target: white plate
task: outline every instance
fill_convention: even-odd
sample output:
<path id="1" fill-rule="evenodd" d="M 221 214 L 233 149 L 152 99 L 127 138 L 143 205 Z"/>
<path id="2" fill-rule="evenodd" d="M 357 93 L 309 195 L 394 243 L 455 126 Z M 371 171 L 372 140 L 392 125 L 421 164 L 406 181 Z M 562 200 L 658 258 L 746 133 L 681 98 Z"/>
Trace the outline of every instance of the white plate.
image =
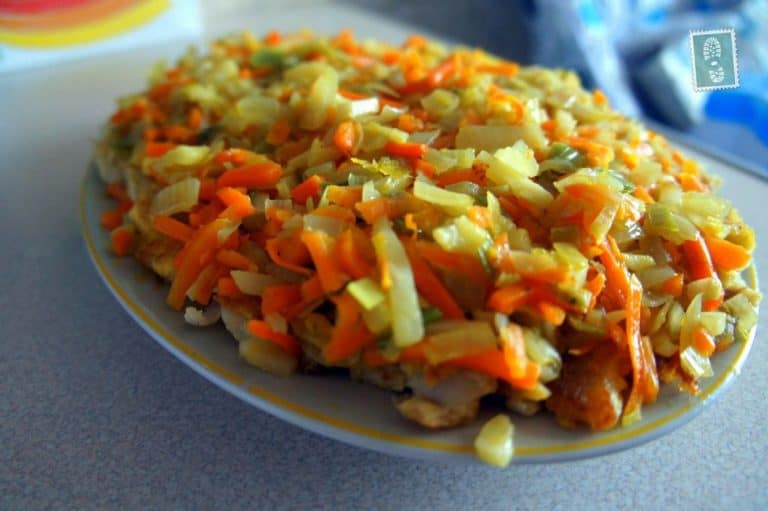
<path id="1" fill-rule="evenodd" d="M 365 384 L 353 382 L 341 377 L 301 375 L 284 378 L 274 377 L 248 366 L 239 358 L 234 339 L 219 325 L 207 328 L 195 328 L 185 323 L 181 314 L 168 308 L 165 302 L 167 287 L 131 258 L 116 258 L 109 250 L 109 235 L 99 224 L 100 213 L 115 206 L 104 194 L 104 187 L 93 165 L 86 174 L 81 195 L 81 221 L 87 248 L 95 266 L 107 286 L 126 311 L 161 345 L 208 380 L 248 403 L 302 428 L 357 446 L 390 454 L 444 461 L 474 461 L 472 443 L 482 421 L 469 426 L 438 432 L 427 431 L 401 418 L 393 406 L 390 393 Z M 632 426 L 599 433 L 584 430 L 565 430 L 558 427 L 551 415 L 543 414 L 532 418 L 515 417 L 515 463 L 533 463 L 563 461 L 597 456 L 639 445 L 668 433 L 690 420 L 734 379 L 749 353 L 753 337 L 748 342 L 735 345 L 725 352 L 713 357 L 714 377 L 703 381 L 700 394 L 694 397 L 678 392 L 674 385 L 664 386 L 655 404 L 643 406 L 643 419 Z M 737 184 L 742 176 L 738 170 L 687 149 L 687 153 L 708 163 L 707 168 L 727 180 L 734 179 Z"/>

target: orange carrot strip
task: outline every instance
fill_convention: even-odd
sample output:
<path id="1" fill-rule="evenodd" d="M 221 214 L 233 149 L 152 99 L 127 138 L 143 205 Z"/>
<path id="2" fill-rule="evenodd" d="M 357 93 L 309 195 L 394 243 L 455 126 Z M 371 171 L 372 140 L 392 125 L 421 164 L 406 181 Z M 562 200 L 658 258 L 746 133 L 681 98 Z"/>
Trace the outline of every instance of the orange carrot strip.
<path id="1" fill-rule="evenodd" d="M 243 254 L 234 250 L 220 250 L 216 256 L 216 260 L 223 265 L 229 268 L 246 271 L 256 271 L 258 268 L 256 263 Z"/>
<path id="2" fill-rule="evenodd" d="M 145 147 L 145 154 L 150 157 L 158 157 L 162 156 L 177 146 L 177 144 L 168 142 L 148 142 Z"/>
<path id="3" fill-rule="evenodd" d="M 484 186 L 488 183 L 483 169 L 474 167 L 467 169 L 456 169 L 445 172 L 436 176 L 436 184 L 441 187 L 445 187 L 452 184 L 466 181 L 475 183 Z"/>
<path id="4" fill-rule="evenodd" d="M 357 127 L 353 121 L 348 120 L 340 123 L 336 129 L 333 139 L 336 146 L 342 153 L 348 155 L 353 153 L 358 141 Z"/>
<path id="5" fill-rule="evenodd" d="M 751 255 L 749 251 L 741 246 L 723 239 L 720 239 L 715 237 L 705 236 L 705 242 L 707 246 L 713 262 L 717 267 L 726 270 L 735 270 L 743 268 L 748 265 L 751 259 Z"/>
<path id="6" fill-rule="evenodd" d="M 262 296 L 261 310 L 263 316 L 273 313 L 277 313 L 282 314 L 292 306 L 302 300 L 301 289 L 301 284 L 284 284 L 271 286 L 266 288 Z"/>
<path id="7" fill-rule="evenodd" d="M 370 344 L 375 340 L 375 335 L 368 330 L 362 320 L 359 304 L 352 296 L 345 292 L 333 298 L 336 308 L 336 319 L 330 340 L 323 348 L 323 355 L 325 359 L 332 363 L 345 359 L 356 353 Z"/>
<path id="8" fill-rule="evenodd" d="M 282 176 L 282 167 L 273 162 L 267 162 L 263 163 L 258 163 L 232 169 L 225 172 L 217 179 L 217 187 L 244 187 L 249 189 L 254 188 L 259 189 L 272 188 L 279 181 Z"/>
<path id="9" fill-rule="evenodd" d="M 291 197 L 298 203 L 304 205 L 310 197 L 314 198 L 316 201 L 319 197 L 322 189 L 322 185 L 325 181 L 324 177 L 317 175 L 312 175 L 304 181 L 291 190 Z"/>
<path id="10" fill-rule="evenodd" d="M 629 275 L 626 268 L 620 258 L 620 254 L 615 250 L 615 242 L 611 243 L 613 240 L 609 235 L 602 245 L 603 251 L 599 256 L 601 261 L 605 268 L 605 272 L 607 288 L 604 293 L 609 294 L 619 308 L 623 308 L 629 298 L 630 290 L 630 282 Z"/>
<path id="11" fill-rule="evenodd" d="M 370 238 L 357 228 L 353 227 L 342 232 L 337 239 L 335 246 L 335 253 L 342 270 L 354 278 L 360 278 L 371 276 L 375 270 L 375 256 Z"/>
<path id="12" fill-rule="evenodd" d="M 450 293 L 430 267 L 412 243 L 406 243 L 405 248 L 413 273 L 417 290 L 426 301 L 440 310 L 445 318 L 462 319 L 465 317 L 461 308 Z"/>
<path id="13" fill-rule="evenodd" d="M 152 221 L 152 227 L 158 231 L 172 238 L 187 243 L 192 237 L 194 232 L 192 228 L 180 221 L 165 215 L 156 215 Z"/>
<path id="14" fill-rule="evenodd" d="M 250 151 L 240 148 L 232 148 L 223 150 L 216 154 L 213 161 L 218 164 L 231 163 L 235 165 L 243 165 L 249 156 L 255 154 Z"/>
<path id="15" fill-rule="evenodd" d="M 427 83 L 431 89 L 432 88 L 440 87 L 456 70 L 456 62 L 455 58 L 450 58 L 445 61 L 433 69 L 429 74 L 427 78 Z"/>
<path id="16" fill-rule="evenodd" d="M 516 283 L 504 286 L 495 290 L 488 299 L 487 306 L 490 309 L 507 315 L 511 314 L 527 303 L 529 292 L 528 286 L 521 283 Z"/>
<path id="17" fill-rule="evenodd" d="M 304 230 L 301 234 L 301 240 L 307 248 L 313 261 L 323 288 L 325 292 L 329 294 L 335 292 L 345 284 L 350 279 L 342 271 L 339 267 L 338 262 L 334 256 L 333 245 L 333 241 L 329 235 L 321 232 Z"/>
<path id="18" fill-rule="evenodd" d="M 218 218 L 200 228 L 183 250 L 184 254 L 179 261 L 179 265 L 170 289 L 167 299 L 169 306 L 176 310 L 180 310 L 184 303 L 185 297 L 187 292 L 197 278 L 200 272 L 213 258 L 219 243 L 218 235 L 220 230 L 229 226 L 231 221 L 227 219 Z"/>
<path id="19" fill-rule="evenodd" d="M 313 273 L 311 269 L 305 267 L 311 260 L 309 253 L 304 245 L 294 238 L 273 238 L 268 240 L 266 244 L 266 249 L 268 254 L 274 263 L 284 268 L 299 274 L 310 275 Z"/>
<path id="20" fill-rule="evenodd" d="M 425 160 L 421 159 L 414 159 L 412 167 L 414 171 L 419 171 L 423 173 L 426 177 L 431 178 L 436 174 L 437 169 L 430 163 Z"/>
<path id="21" fill-rule="evenodd" d="M 250 320 L 247 324 L 248 331 L 255 336 L 260 339 L 274 343 L 287 353 L 296 357 L 301 354 L 301 347 L 296 338 L 288 334 L 276 332 L 264 320 Z"/>
<path id="22" fill-rule="evenodd" d="M 409 158 L 419 158 L 423 157 L 427 150 L 427 146 L 424 144 L 404 142 L 404 143 L 390 141 L 385 146 L 385 152 L 391 155 Z"/>
<path id="23" fill-rule="evenodd" d="M 103 227 L 109 230 L 115 229 L 122 225 L 123 221 L 123 213 L 118 209 L 114 210 L 108 211 L 102 213 L 100 217 L 100 222 Z"/>
<path id="24" fill-rule="evenodd" d="M 672 277 L 671 277 L 664 282 L 661 287 L 662 292 L 669 294 L 675 297 L 679 297 L 682 295 L 684 280 L 683 274 L 678 274 Z"/>
<path id="25" fill-rule="evenodd" d="M 282 118 L 275 122 L 270 129 L 265 140 L 272 145 L 281 145 L 287 141 L 291 132 L 291 126 L 287 119 Z"/>
<path id="26" fill-rule="evenodd" d="M 355 100 L 364 99 L 368 97 L 367 95 L 345 89 L 339 89 L 338 93 L 343 97 L 347 99 Z"/>
<path id="27" fill-rule="evenodd" d="M 723 303 L 723 298 L 722 294 L 718 298 L 706 300 L 702 301 L 702 310 L 707 311 L 717 311 Z"/>
<path id="28" fill-rule="evenodd" d="M 134 241 L 134 235 L 128 230 L 124 228 L 117 228 L 111 232 L 111 243 L 114 253 L 118 256 L 122 257 L 128 254 Z"/>
<path id="29" fill-rule="evenodd" d="M 405 196 L 396 196 L 392 197 L 381 197 L 363 202 L 358 202 L 354 207 L 368 224 L 372 225 L 380 218 L 385 217 L 391 219 L 401 216 L 408 212 L 411 207 L 411 201 Z"/>
<path id="30" fill-rule="evenodd" d="M 109 183 L 106 189 L 107 195 L 112 198 L 119 201 L 130 200 L 127 192 L 125 188 L 122 184 L 118 183 Z"/>
<path id="31" fill-rule="evenodd" d="M 362 195 L 362 186 L 345 186 L 329 185 L 326 192 L 328 200 L 332 204 L 336 204 L 350 210 L 353 209 L 356 203 L 360 202 Z"/>
<path id="32" fill-rule="evenodd" d="M 566 315 L 565 310 L 548 302 L 542 301 L 536 303 L 536 307 L 544 320 L 556 326 L 560 325 L 564 322 Z"/>
<path id="33" fill-rule="evenodd" d="M 646 188 L 642 186 L 637 185 L 633 193 L 633 195 L 642 201 L 647 204 L 653 204 L 655 201 Z"/>
<path id="34" fill-rule="evenodd" d="M 223 213 L 234 219 L 242 219 L 252 214 L 254 210 L 250 197 L 246 194 L 234 188 L 228 187 L 222 187 L 216 193 L 218 198 L 227 206 L 227 210 Z"/>
<path id="35" fill-rule="evenodd" d="M 604 288 L 606 279 L 604 274 L 598 272 L 593 278 L 586 282 L 585 288 L 591 292 L 590 303 L 587 310 L 592 310 L 596 304 L 597 299 L 599 295 L 600 295 Z"/>
<path id="36" fill-rule="evenodd" d="M 266 35 L 264 39 L 265 44 L 269 46 L 273 46 L 279 44 L 282 40 L 282 35 L 277 31 L 272 30 Z"/>
<path id="37" fill-rule="evenodd" d="M 428 344 L 428 340 L 424 339 L 401 350 L 398 357 L 398 362 L 420 364 L 426 364 L 427 360 L 424 349 Z"/>
<path id="38" fill-rule="evenodd" d="M 517 388 L 528 389 L 533 388 L 538 380 L 540 369 L 539 365 L 532 362 L 527 362 L 525 368 L 525 374 L 523 378 L 513 376 L 503 352 L 495 349 L 494 349 L 450 360 L 443 364 L 449 366 L 460 367 L 484 373 L 506 381 Z"/>
<path id="39" fill-rule="evenodd" d="M 202 179 L 201 182 L 198 197 L 199 200 L 204 200 L 208 201 L 213 200 L 216 195 L 216 182 L 212 179 L 208 178 L 206 179 Z"/>
<path id="40" fill-rule="evenodd" d="M 384 357 L 378 349 L 374 346 L 370 346 L 363 351 L 363 363 L 369 367 L 379 367 L 385 365 L 392 364 L 393 362 Z"/>
<path id="41" fill-rule="evenodd" d="M 701 192 L 707 190 L 707 188 L 701 181 L 698 177 L 691 173 L 686 172 L 682 172 L 677 175 L 677 179 L 683 189 L 687 191 L 696 191 Z"/>
<path id="42" fill-rule="evenodd" d="M 219 296 L 222 296 L 234 298 L 238 298 L 244 296 L 237 286 L 233 278 L 229 276 L 225 276 L 218 279 L 217 287 Z"/>
<path id="43" fill-rule="evenodd" d="M 712 277 L 715 273 L 711 257 L 708 249 L 703 237 L 698 233 L 696 240 L 688 240 L 683 243 L 682 248 L 690 270 L 691 280 L 695 280 Z"/>
<path id="44" fill-rule="evenodd" d="M 201 109 L 197 107 L 193 107 L 187 114 L 187 126 L 193 130 L 197 130 L 200 126 L 203 118 Z"/>
<path id="45" fill-rule="evenodd" d="M 701 354 L 708 357 L 714 352 L 716 345 L 712 336 L 708 333 L 704 327 L 698 325 L 693 332 L 693 347 Z"/>

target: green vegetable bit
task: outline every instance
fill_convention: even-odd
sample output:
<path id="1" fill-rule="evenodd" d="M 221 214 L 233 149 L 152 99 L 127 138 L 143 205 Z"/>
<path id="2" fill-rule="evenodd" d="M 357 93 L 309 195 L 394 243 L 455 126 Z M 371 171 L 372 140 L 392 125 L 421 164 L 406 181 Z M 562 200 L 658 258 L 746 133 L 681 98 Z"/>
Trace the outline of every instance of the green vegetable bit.
<path id="1" fill-rule="evenodd" d="M 257 67 L 265 67 L 265 66 L 278 68 L 283 66 L 283 63 L 285 59 L 285 54 L 281 51 L 270 49 L 263 49 L 254 53 L 251 57 L 250 61 L 252 66 Z"/>

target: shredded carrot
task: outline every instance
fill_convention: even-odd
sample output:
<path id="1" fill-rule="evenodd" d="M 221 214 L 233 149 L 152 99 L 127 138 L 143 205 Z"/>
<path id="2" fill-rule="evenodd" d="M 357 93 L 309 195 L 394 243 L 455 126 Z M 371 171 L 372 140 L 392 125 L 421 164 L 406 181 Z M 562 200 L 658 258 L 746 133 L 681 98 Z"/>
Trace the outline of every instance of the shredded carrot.
<path id="1" fill-rule="evenodd" d="M 426 177 L 431 178 L 434 176 L 437 170 L 433 165 L 425 160 L 421 159 L 412 159 L 412 167 L 414 171 L 423 173 Z"/>
<path id="2" fill-rule="evenodd" d="M 272 145 L 280 145 L 285 143 L 289 138 L 291 131 L 291 125 L 287 119 L 283 118 L 275 122 L 270 129 L 267 135 L 266 141 Z"/>
<path id="3" fill-rule="evenodd" d="M 726 270 L 735 270 L 743 268 L 748 265 L 751 259 L 751 255 L 749 251 L 741 246 L 723 239 L 709 236 L 704 236 L 705 242 L 711 256 L 712 261 L 716 267 Z"/>
<path id="4" fill-rule="evenodd" d="M 449 185 L 461 182 L 472 182 L 482 186 L 486 185 L 487 181 L 484 169 L 477 167 L 466 169 L 457 169 L 444 172 L 436 176 L 435 180 L 437 185 L 441 187 L 445 187 Z"/>
<path id="5" fill-rule="evenodd" d="M 297 238 L 291 237 L 269 239 L 266 244 L 267 253 L 275 264 L 296 273 L 308 275 L 312 275 L 312 271 L 305 266 L 311 262 L 310 255 L 306 248 Z"/>
<path id="6" fill-rule="evenodd" d="M 282 176 L 282 168 L 274 163 L 269 162 L 265 163 L 258 163 L 232 169 L 225 172 L 217 179 L 217 187 L 244 187 L 250 189 L 265 189 L 272 188 L 279 181 Z"/>
<path id="7" fill-rule="evenodd" d="M 565 310 L 558 306 L 545 301 L 540 301 L 536 303 L 536 307 L 542 318 L 549 323 L 558 326 L 564 322 L 566 315 Z"/>
<path id="8" fill-rule="evenodd" d="M 339 89 L 338 93 L 343 97 L 347 99 L 354 100 L 358 100 L 367 98 L 368 96 L 364 94 L 348 90 L 349 89 Z"/>
<path id="9" fill-rule="evenodd" d="M 704 300 L 702 303 L 702 310 L 707 311 L 715 311 L 719 309 L 723 302 L 723 298 L 722 293 L 719 297 L 712 299 Z"/>
<path id="10" fill-rule="evenodd" d="M 134 242 L 134 236 L 132 232 L 126 228 L 118 227 L 111 232 L 111 243 L 114 253 L 118 256 L 122 257 L 128 254 Z"/>
<path id="11" fill-rule="evenodd" d="M 428 85 L 432 88 L 440 87 L 456 70 L 456 60 L 453 58 L 449 58 L 431 71 L 427 78 Z"/>
<path id="12" fill-rule="evenodd" d="M 662 292 L 669 294 L 676 298 L 682 295 L 684 280 L 683 274 L 678 274 L 672 277 L 671 277 L 664 282 L 661 287 Z"/>
<path id="13" fill-rule="evenodd" d="M 199 229 L 184 249 L 184 255 L 180 261 L 169 292 L 167 302 L 174 310 L 180 310 L 184 303 L 186 294 L 204 267 L 212 260 L 219 245 L 219 231 L 229 226 L 231 220 L 220 218 L 212 221 Z"/>
<path id="14" fill-rule="evenodd" d="M 335 245 L 335 253 L 342 270 L 354 278 L 361 278 L 370 276 L 374 273 L 376 261 L 373 246 L 369 237 L 356 227 L 351 227 L 340 234 Z"/>
<path id="15" fill-rule="evenodd" d="M 364 350 L 362 359 L 365 365 L 372 368 L 379 367 L 393 363 L 393 362 L 384 357 L 378 349 L 374 346 L 370 346 Z"/>
<path id="16" fill-rule="evenodd" d="M 161 157 L 172 149 L 176 147 L 177 144 L 168 142 L 148 142 L 145 147 L 145 154 L 150 157 Z"/>
<path id="17" fill-rule="evenodd" d="M 688 264 L 691 280 L 695 280 L 712 277 L 716 275 L 709 251 L 703 237 L 699 234 L 695 240 L 688 240 L 684 242 L 682 246 L 684 254 Z"/>
<path id="18" fill-rule="evenodd" d="M 235 165 L 243 165 L 253 153 L 250 151 L 240 148 L 232 148 L 218 152 L 213 161 L 218 164 L 231 163 Z"/>
<path id="19" fill-rule="evenodd" d="M 406 196 L 396 196 L 392 197 L 381 197 L 363 202 L 356 203 L 355 207 L 362 217 L 368 224 L 372 225 L 380 218 L 384 217 L 392 219 L 402 216 L 410 210 L 411 206 L 410 202 Z"/>
<path id="20" fill-rule="evenodd" d="M 323 288 L 326 293 L 330 294 L 336 291 L 344 285 L 349 279 L 347 275 L 340 269 L 338 262 L 334 256 L 333 243 L 329 235 L 321 232 L 304 230 L 301 234 L 301 240 L 307 248 L 313 261 Z"/>
<path id="21" fill-rule="evenodd" d="M 304 181 L 291 190 L 291 197 L 298 203 L 304 205 L 309 198 L 318 199 L 322 190 L 322 186 L 325 180 L 322 176 L 316 175 L 312 175 Z"/>
<path id="22" fill-rule="evenodd" d="M 261 309 L 262 315 L 266 316 L 273 313 L 283 314 L 294 305 L 302 300 L 301 288 L 301 284 L 281 284 L 267 287 L 264 291 L 262 296 Z"/>
<path id="23" fill-rule="evenodd" d="M 123 224 L 123 212 L 119 210 L 114 210 L 103 212 L 100 217 L 100 222 L 103 227 L 107 229 L 112 230 L 117 228 Z"/>
<path id="24" fill-rule="evenodd" d="M 358 142 L 358 129 L 356 125 L 353 121 L 349 120 L 340 123 L 336 129 L 333 140 L 336 147 L 344 154 L 352 154 Z"/>
<path id="25" fill-rule="evenodd" d="M 449 291 L 440 280 L 412 243 L 405 243 L 406 252 L 414 275 L 416 288 L 424 299 L 432 305 L 439 308 L 445 318 L 462 319 L 466 316 Z"/>
<path id="26" fill-rule="evenodd" d="M 278 346 L 289 354 L 298 357 L 301 353 L 301 347 L 297 340 L 291 335 L 274 331 L 266 321 L 258 320 L 250 320 L 247 324 L 247 328 L 250 333 L 256 337 L 263 340 L 268 341 Z"/>
<path id="27" fill-rule="evenodd" d="M 223 214 L 234 219 L 241 219 L 250 215 L 254 212 L 254 208 L 250 198 L 248 195 L 234 188 L 228 187 L 222 187 L 217 191 L 216 195 L 227 208 Z"/>
<path id="28" fill-rule="evenodd" d="M 156 215 L 152 221 L 152 227 L 158 231 L 172 238 L 187 243 L 192 237 L 194 232 L 192 228 L 180 221 L 168 216 L 162 215 Z"/>
<path id="29" fill-rule="evenodd" d="M 398 118 L 398 122 L 397 124 L 398 128 L 408 133 L 414 133 L 412 132 L 423 130 L 425 124 L 419 119 L 410 113 L 401 114 Z"/>
<path id="30" fill-rule="evenodd" d="M 595 104 L 599 105 L 600 106 L 607 105 L 608 103 L 608 99 L 602 90 L 596 88 L 593 92 L 593 97 Z"/>
<path id="31" fill-rule="evenodd" d="M 361 310 L 357 302 L 352 296 L 345 292 L 332 299 L 336 306 L 336 321 L 329 342 L 323 348 L 323 357 L 331 363 L 340 361 L 353 355 L 370 344 L 375 340 L 375 335 L 367 329 L 361 317 Z"/>
<path id="32" fill-rule="evenodd" d="M 585 288 L 590 291 L 591 295 L 590 302 L 588 306 L 588 310 L 592 310 L 596 304 L 597 299 L 600 295 L 604 289 L 606 280 L 604 273 L 596 273 L 594 277 L 586 282 Z"/>
<path id="33" fill-rule="evenodd" d="M 628 272 L 626 267 L 620 259 L 620 254 L 615 247 L 615 243 L 609 235 L 602 246 L 603 250 L 600 259 L 605 268 L 606 282 L 607 286 L 603 293 L 611 297 L 618 308 L 623 308 L 629 298 L 630 290 L 630 281 Z"/>
<path id="34" fill-rule="evenodd" d="M 707 188 L 700 180 L 697 176 L 691 173 L 683 172 L 677 175 L 677 179 L 683 189 L 687 191 L 695 191 L 702 192 L 707 190 Z"/>
<path id="35" fill-rule="evenodd" d="M 521 283 L 514 283 L 498 288 L 491 294 L 486 304 L 489 309 L 508 315 L 513 313 L 526 304 L 529 294 L 529 290 L 527 286 Z"/>
<path id="36" fill-rule="evenodd" d="M 695 349 L 701 354 L 708 357 L 714 353 L 716 345 L 712 336 L 708 333 L 704 327 L 698 326 L 693 331 L 693 344 Z"/>
<path id="37" fill-rule="evenodd" d="M 273 46 L 279 44 L 282 40 L 282 35 L 277 31 L 271 31 L 265 36 L 264 41 L 268 46 Z"/>
<path id="38" fill-rule="evenodd" d="M 634 189 L 633 195 L 641 200 L 647 204 L 653 204 L 655 201 L 646 188 L 642 186 L 638 185 Z"/>
<path id="39" fill-rule="evenodd" d="M 402 143 L 391 141 L 385 145 L 385 151 L 391 155 L 409 158 L 419 158 L 423 157 L 427 150 L 427 146 L 425 144 L 411 143 L 406 142 Z"/>
<path id="40" fill-rule="evenodd" d="M 187 126 L 193 130 L 197 130 L 200 126 L 202 124 L 203 116 L 201 109 L 197 107 L 192 107 L 189 111 L 187 115 Z"/>
<path id="41" fill-rule="evenodd" d="M 229 276 L 219 278 L 217 285 L 218 295 L 233 298 L 239 298 L 244 296 L 237 286 L 233 278 Z"/>
<path id="42" fill-rule="evenodd" d="M 243 254 L 234 250 L 220 250 L 216 256 L 216 260 L 223 265 L 229 268 L 246 271 L 257 271 L 258 267 L 255 262 Z"/>
<path id="43" fill-rule="evenodd" d="M 356 203 L 360 202 L 362 198 L 362 186 L 344 186 L 330 185 L 326 190 L 326 196 L 331 204 L 335 204 L 350 210 L 354 209 Z"/>

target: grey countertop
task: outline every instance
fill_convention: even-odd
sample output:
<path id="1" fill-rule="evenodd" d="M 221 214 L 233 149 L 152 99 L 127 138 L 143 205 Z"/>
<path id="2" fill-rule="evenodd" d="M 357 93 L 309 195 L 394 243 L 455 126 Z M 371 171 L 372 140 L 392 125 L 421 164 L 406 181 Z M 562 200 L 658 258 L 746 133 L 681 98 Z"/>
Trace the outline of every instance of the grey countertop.
<path id="1" fill-rule="evenodd" d="M 161 348 L 118 305 L 97 276 L 84 247 L 77 214 L 77 196 L 98 124 L 112 110 L 112 97 L 139 87 L 148 61 L 159 53 L 173 57 L 181 46 L 167 45 L 160 49 L 140 50 L 0 78 L 2 121 L 0 187 L 0 265 L 0 339 L 0 509 L 718 509 L 764 509 L 768 504 L 768 446 L 766 394 L 768 357 L 766 313 L 762 311 L 757 341 L 740 377 L 724 394 L 691 422 L 663 438 L 632 450 L 592 460 L 552 465 L 513 466 L 504 471 L 480 466 L 446 465 L 397 458 L 355 448 L 298 429 L 249 406 L 207 382 Z M 288 9 L 252 13 L 226 12 L 209 20 L 208 35 L 246 25 L 260 33 L 273 26 L 313 25 L 320 30 L 334 30 L 344 24 L 381 37 L 401 37 L 403 29 L 344 8 L 298 4 Z M 752 213 L 764 243 L 768 237 L 764 219 Z M 765 182 L 753 181 L 759 195 L 768 192 Z M 767 251 L 759 249 L 761 267 Z"/>

